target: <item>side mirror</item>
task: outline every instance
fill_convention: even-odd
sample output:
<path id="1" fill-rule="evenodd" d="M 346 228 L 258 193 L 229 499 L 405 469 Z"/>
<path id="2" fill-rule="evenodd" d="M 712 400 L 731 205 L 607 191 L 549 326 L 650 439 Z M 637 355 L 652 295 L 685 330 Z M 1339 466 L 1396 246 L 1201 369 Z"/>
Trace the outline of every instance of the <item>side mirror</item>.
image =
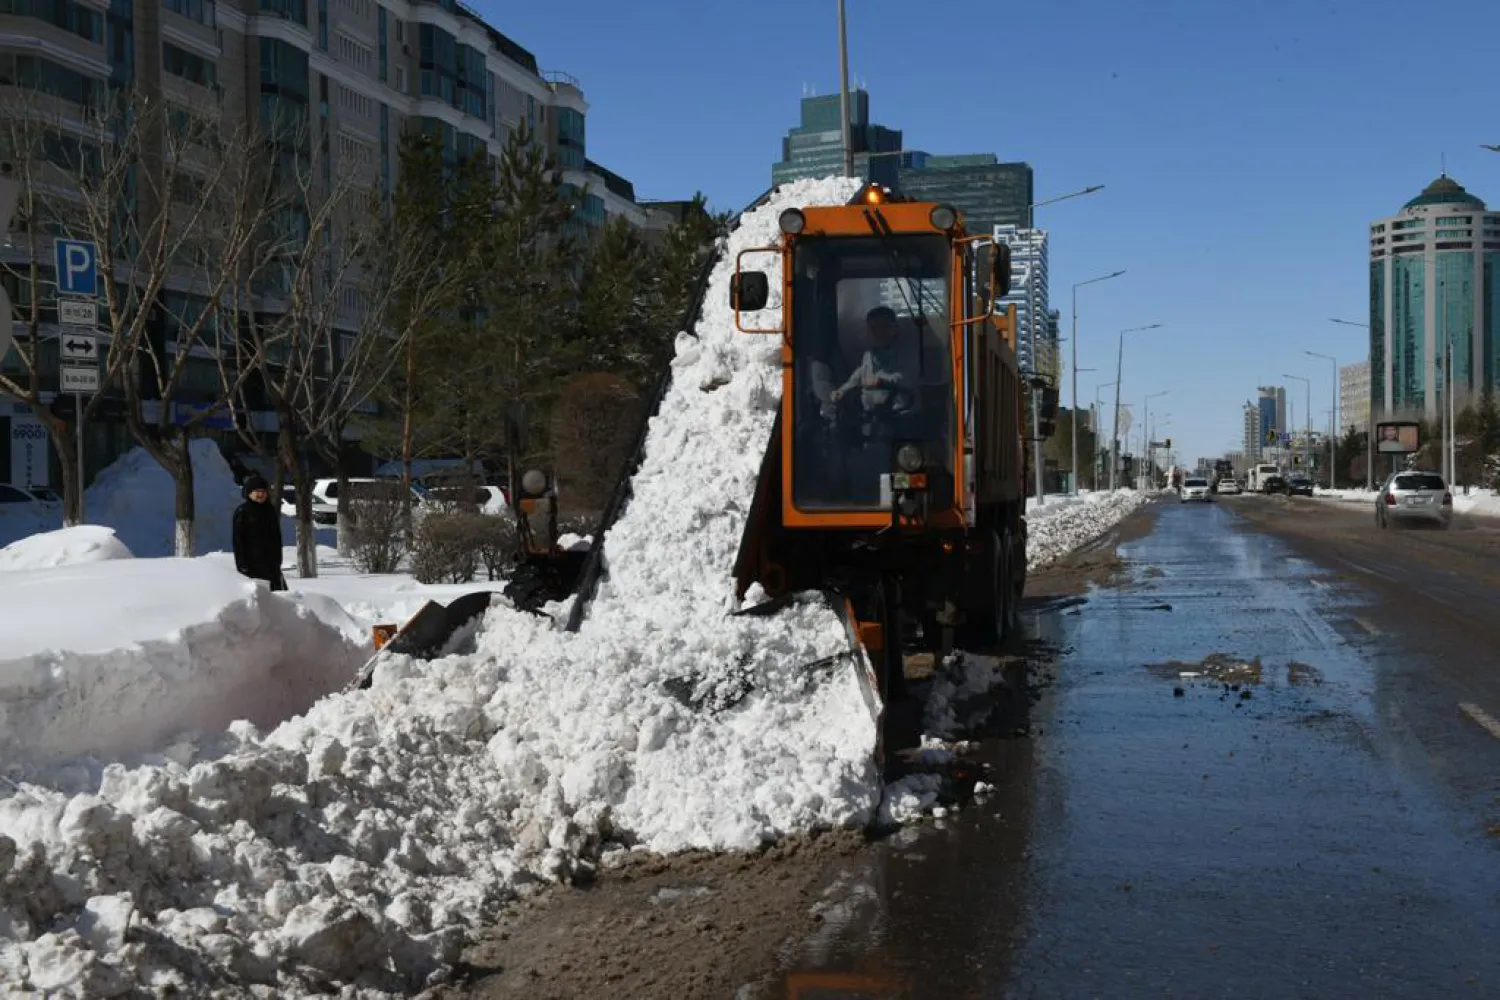
<path id="1" fill-rule="evenodd" d="M 768 276 L 762 272 L 752 271 L 748 272 L 737 272 L 731 279 L 730 297 L 731 305 L 737 312 L 751 312 L 765 309 L 768 303 L 770 290 Z"/>
<path id="2" fill-rule="evenodd" d="M 990 291 L 991 302 L 997 302 L 1011 292 L 1011 280 L 1012 260 L 1011 249 L 1008 244 L 996 243 L 991 258 Z"/>

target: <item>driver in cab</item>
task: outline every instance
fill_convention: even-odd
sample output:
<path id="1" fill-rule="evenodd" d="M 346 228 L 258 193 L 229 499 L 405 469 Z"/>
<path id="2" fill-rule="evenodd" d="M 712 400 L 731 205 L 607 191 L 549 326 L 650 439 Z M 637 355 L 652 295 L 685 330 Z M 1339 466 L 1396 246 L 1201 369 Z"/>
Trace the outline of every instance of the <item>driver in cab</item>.
<path id="1" fill-rule="evenodd" d="M 866 435 L 871 433 L 870 422 L 878 410 L 889 405 L 893 414 L 905 413 L 913 407 L 916 387 L 909 351 L 903 351 L 898 341 L 899 328 L 894 311 L 883 305 L 869 311 L 865 316 L 871 344 L 845 382 L 830 393 L 831 402 L 838 403 L 851 389 L 860 388 L 860 401 L 866 417 Z M 904 385 L 908 391 L 893 396 L 893 388 Z"/>

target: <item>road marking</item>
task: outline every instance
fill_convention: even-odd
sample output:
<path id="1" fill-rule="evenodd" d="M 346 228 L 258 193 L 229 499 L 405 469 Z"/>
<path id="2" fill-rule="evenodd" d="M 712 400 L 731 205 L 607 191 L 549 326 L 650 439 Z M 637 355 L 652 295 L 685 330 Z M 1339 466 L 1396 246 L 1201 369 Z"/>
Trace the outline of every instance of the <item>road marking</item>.
<path id="1" fill-rule="evenodd" d="M 1327 589 L 1327 584 L 1326 584 L 1319 580 L 1314 578 L 1309 578 L 1309 583 L 1313 586 L 1319 589 Z"/>
<path id="2" fill-rule="evenodd" d="M 1500 739 L 1500 722 L 1473 703 L 1459 703 L 1460 709 L 1468 715 L 1479 725 L 1495 738 Z"/>
<path id="3" fill-rule="evenodd" d="M 1380 629 L 1379 629 L 1363 617 L 1356 616 L 1352 616 L 1352 620 L 1358 624 L 1368 633 L 1372 636 L 1378 636 L 1382 634 Z"/>

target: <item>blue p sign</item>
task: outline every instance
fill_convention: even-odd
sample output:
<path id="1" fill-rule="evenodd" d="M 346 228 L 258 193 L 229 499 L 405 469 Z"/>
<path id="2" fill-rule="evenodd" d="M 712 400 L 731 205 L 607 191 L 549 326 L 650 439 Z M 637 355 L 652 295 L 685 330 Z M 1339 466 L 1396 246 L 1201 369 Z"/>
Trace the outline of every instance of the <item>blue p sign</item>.
<path id="1" fill-rule="evenodd" d="M 55 242 L 55 257 L 58 292 L 66 294 L 93 297 L 97 295 L 97 259 L 96 246 L 93 242 L 58 238 Z"/>

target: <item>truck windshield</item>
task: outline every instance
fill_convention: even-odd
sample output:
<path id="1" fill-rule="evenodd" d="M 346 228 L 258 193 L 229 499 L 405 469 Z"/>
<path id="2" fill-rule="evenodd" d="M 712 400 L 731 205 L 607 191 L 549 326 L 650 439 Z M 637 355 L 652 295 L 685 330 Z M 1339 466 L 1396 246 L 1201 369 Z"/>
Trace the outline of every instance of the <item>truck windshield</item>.
<path id="1" fill-rule="evenodd" d="M 792 487 L 795 506 L 807 510 L 873 510 L 889 508 L 887 473 L 895 472 L 894 450 L 906 442 L 921 448 L 934 507 L 953 503 L 952 438 L 956 407 L 949 330 L 949 280 L 952 257 L 946 236 L 924 234 L 875 237 L 802 238 L 797 242 L 793 256 L 791 336 L 794 360 Z"/>

